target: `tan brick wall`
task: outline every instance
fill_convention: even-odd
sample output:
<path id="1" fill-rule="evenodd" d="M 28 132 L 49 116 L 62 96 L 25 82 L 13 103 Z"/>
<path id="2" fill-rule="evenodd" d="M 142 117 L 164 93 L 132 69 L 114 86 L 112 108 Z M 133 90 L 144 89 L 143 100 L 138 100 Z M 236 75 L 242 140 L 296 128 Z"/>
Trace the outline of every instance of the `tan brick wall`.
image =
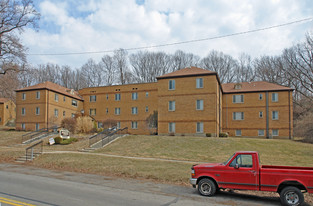
<path id="1" fill-rule="evenodd" d="M 242 133 L 241 136 L 258 136 L 258 130 L 264 130 L 264 137 L 266 137 L 266 92 L 260 92 L 256 93 L 247 93 L 225 94 L 223 96 L 223 132 L 229 132 L 230 136 L 235 136 L 235 130 L 240 129 Z M 271 134 L 273 129 L 279 129 L 279 137 L 285 137 L 289 138 L 289 126 L 290 126 L 291 137 L 293 133 L 293 124 L 289 122 L 290 118 L 292 122 L 292 114 L 293 110 L 292 101 L 292 94 L 287 91 L 281 91 L 279 92 L 274 92 L 278 94 L 278 102 L 272 102 L 271 96 L 273 92 L 268 93 L 269 102 L 269 113 L 268 111 L 269 119 L 269 131 Z M 239 95 L 244 94 L 244 103 L 233 103 L 232 95 Z M 233 120 L 233 112 L 244 112 L 244 120 Z M 278 120 L 272 120 L 272 111 L 278 111 Z M 259 101 L 259 94 L 263 94 L 263 99 Z M 259 112 L 263 112 L 263 116 L 261 119 L 259 116 Z M 290 94 L 290 105 L 288 102 Z M 289 114 L 291 115 L 289 119 Z"/>
<path id="2" fill-rule="evenodd" d="M 217 90 L 219 86 L 215 75 L 211 75 L 207 76 L 188 77 L 180 78 L 173 78 L 175 81 L 175 90 L 169 90 L 169 80 L 173 79 L 158 79 L 158 93 L 159 115 L 159 134 L 168 134 L 169 132 L 168 124 L 171 122 L 175 122 L 175 133 L 182 134 L 196 134 L 196 126 L 197 122 L 203 122 L 203 134 L 208 133 L 218 133 L 218 96 Z M 203 78 L 203 88 L 196 88 L 196 78 Z M 203 100 L 203 110 L 196 110 L 196 100 Z M 175 101 L 175 111 L 169 111 L 169 101 Z"/>
<path id="3" fill-rule="evenodd" d="M 93 116 L 96 121 L 104 121 L 110 119 L 120 122 L 121 128 L 128 127 L 128 132 L 132 134 L 149 134 L 150 132 L 146 122 L 147 117 L 154 112 L 158 110 L 157 99 L 157 83 L 145 83 L 143 84 L 136 84 L 122 85 L 102 87 L 86 88 L 79 91 L 79 92 L 83 97 L 85 101 L 84 104 L 84 108 L 85 114 L 90 114 L 90 109 L 96 109 L 96 115 Z M 131 122 L 136 120 L 138 127 L 137 129 L 132 129 Z M 132 100 L 132 93 L 134 93 L 137 92 L 138 96 L 138 100 Z M 90 95 L 96 95 L 96 102 L 90 102 Z M 132 114 L 132 107 L 138 107 L 138 114 Z M 115 98 L 115 94 L 121 94 L 121 100 L 116 102 Z M 115 115 L 115 108 L 120 108 L 120 115 Z M 146 107 L 148 107 L 148 112 L 146 112 Z M 145 94 L 148 93 L 148 96 Z"/>
<path id="4" fill-rule="evenodd" d="M 65 95 L 44 89 L 39 90 L 23 91 L 17 92 L 16 103 L 17 101 L 17 106 L 16 113 L 17 117 L 16 122 L 16 128 L 21 131 L 22 127 L 23 122 L 26 130 L 36 130 L 36 123 L 39 124 L 39 129 L 49 127 L 56 125 L 59 126 L 63 118 L 71 117 L 72 112 L 75 114 L 80 112 L 83 107 L 82 101 L 78 100 L 77 99 L 78 105 L 77 107 L 72 106 L 72 99 L 74 98 Z M 54 117 L 54 109 L 58 109 L 59 112 L 58 117 Z M 40 97 L 38 100 L 36 97 L 36 92 L 40 90 Z M 36 114 L 36 107 L 39 107 L 40 109 L 39 115 Z M 26 93 L 26 98 L 24 101 L 22 98 L 22 93 Z M 55 101 L 55 94 L 58 94 L 58 102 Z M 25 115 L 22 115 L 22 108 L 25 108 Z M 65 116 L 63 117 L 63 111 L 65 111 Z M 65 101 L 62 100 L 65 96 Z"/>

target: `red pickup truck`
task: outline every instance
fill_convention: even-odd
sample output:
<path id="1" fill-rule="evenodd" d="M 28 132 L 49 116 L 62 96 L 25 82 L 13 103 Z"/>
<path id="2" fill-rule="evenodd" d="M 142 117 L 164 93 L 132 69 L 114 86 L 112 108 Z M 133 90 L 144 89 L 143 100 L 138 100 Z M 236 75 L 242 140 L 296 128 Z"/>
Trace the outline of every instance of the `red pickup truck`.
<path id="1" fill-rule="evenodd" d="M 242 151 L 234 153 L 225 163 L 212 163 L 193 165 L 191 169 L 191 175 L 190 182 L 195 189 L 198 185 L 198 190 L 201 195 L 208 196 L 213 196 L 218 189 L 254 190 L 278 192 L 280 194 L 280 198 L 283 205 L 293 206 L 296 205 L 301 205 L 304 201 L 303 192 L 313 193 L 313 167 L 274 166 L 262 165 L 261 167 L 258 153 L 253 151 Z"/>

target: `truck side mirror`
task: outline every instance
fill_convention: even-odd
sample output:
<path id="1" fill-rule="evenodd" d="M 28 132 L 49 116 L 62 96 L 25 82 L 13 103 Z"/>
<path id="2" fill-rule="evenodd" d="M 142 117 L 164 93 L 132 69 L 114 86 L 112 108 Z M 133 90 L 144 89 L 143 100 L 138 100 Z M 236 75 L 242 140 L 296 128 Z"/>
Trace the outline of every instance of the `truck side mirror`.
<path id="1" fill-rule="evenodd" d="M 235 169 L 239 169 L 239 165 L 237 163 L 235 166 Z"/>

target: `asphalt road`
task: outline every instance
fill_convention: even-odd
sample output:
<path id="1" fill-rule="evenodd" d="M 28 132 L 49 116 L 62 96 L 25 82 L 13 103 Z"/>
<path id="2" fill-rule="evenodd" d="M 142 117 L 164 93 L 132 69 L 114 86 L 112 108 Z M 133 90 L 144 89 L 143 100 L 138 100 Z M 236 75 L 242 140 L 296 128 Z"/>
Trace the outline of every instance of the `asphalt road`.
<path id="1" fill-rule="evenodd" d="M 100 206 L 123 206 L 127 205 L 134 206 L 175 206 L 177 205 L 182 206 L 223 205 L 242 206 L 271 205 L 280 205 L 279 198 L 269 198 L 225 192 L 220 193 L 213 197 L 208 198 L 199 195 L 196 190 L 191 187 L 178 186 L 166 184 L 159 184 L 145 181 L 113 178 L 96 175 L 69 172 L 53 171 L 20 165 L 0 164 L 0 205 L 14 205 L 19 206 L 44 205 L 81 206 L 79 205 Z"/>

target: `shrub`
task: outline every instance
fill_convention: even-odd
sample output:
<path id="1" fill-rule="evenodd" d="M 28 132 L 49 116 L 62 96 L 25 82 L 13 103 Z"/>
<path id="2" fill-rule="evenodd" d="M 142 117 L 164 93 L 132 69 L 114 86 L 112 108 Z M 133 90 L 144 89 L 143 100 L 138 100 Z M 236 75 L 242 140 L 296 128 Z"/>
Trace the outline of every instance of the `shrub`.
<path id="1" fill-rule="evenodd" d="M 61 144 L 62 140 L 62 138 L 60 137 L 55 137 L 54 140 L 55 140 L 55 144 Z"/>
<path id="2" fill-rule="evenodd" d="M 76 142 L 79 140 L 76 138 L 69 138 L 71 139 L 66 139 L 62 140 L 60 144 L 63 145 L 71 144 L 72 142 Z"/>
<path id="3" fill-rule="evenodd" d="M 83 133 L 87 133 L 91 131 L 94 127 L 93 121 L 91 117 L 85 116 L 81 117 L 79 117 L 75 120 L 77 121 L 76 128 L 77 131 Z"/>
<path id="4" fill-rule="evenodd" d="M 62 127 L 68 130 L 72 133 L 75 133 L 76 125 L 77 123 L 75 118 L 64 118 L 61 123 L 61 127 Z"/>
<path id="5" fill-rule="evenodd" d="M 228 133 L 219 133 L 219 137 L 228 137 Z"/>
<path id="6" fill-rule="evenodd" d="M 212 136 L 211 133 L 206 133 L 206 137 L 211 137 Z"/>

